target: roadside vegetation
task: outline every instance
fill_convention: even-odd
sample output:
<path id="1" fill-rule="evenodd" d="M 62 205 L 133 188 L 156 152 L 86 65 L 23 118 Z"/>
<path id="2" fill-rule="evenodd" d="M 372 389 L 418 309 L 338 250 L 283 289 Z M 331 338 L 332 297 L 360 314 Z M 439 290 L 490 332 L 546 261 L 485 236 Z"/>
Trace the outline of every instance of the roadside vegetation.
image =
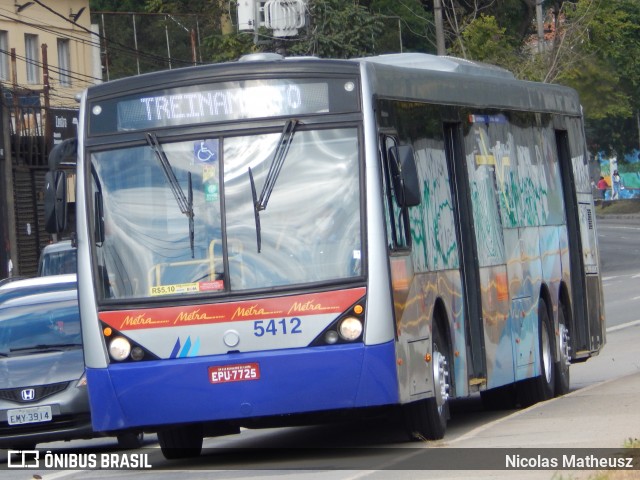
<path id="1" fill-rule="evenodd" d="M 622 200 L 604 201 L 599 201 L 596 206 L 596 215 L 599 216 L 613 215 L 636 214 L 640 213 L 640 199 L 620 199 Z"/>
<path id="2" fill-rule="evenodd" d="M 554 474 L 551 480 L 634 480 L 638 478 L 638 472 L 637 468 L 640 463 L 640 439 L 636 438 L 629 438 L 624 442 L 623 446 L 625 450 L 625 456 L 630 454 L 634 459 L 634 463 L 636 469 L 628 471 L 621 470 L 603 471 L 595 472 L 597 473 L 584 472 L 584 474 L 571 474 L 567 475 L 563 474 Z"/>

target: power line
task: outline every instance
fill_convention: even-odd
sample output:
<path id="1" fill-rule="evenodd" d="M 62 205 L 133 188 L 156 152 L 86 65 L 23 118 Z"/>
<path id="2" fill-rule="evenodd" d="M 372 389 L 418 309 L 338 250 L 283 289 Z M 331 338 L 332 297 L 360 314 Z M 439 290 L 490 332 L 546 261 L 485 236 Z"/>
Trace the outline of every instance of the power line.
<path id="1" fill-rule="evenodd" d="M 110 44 L 114 44 L 126 51 L 144 56 L 153 59 L 164 62 L 167 62 L 171 60 L 170 58 L 138 51 L 126 45 L 116 41 L 110 40 L 105 36 L 88 29 L 72 21 L 64 15 L 45 5 L 39 0 L 34 0 L 36 3 L 55 15 L 91 34 Z M 186 65 L 191 65 L 193 62 L 176 59 L 178 60 L 175 60 Z"/>
<path id="2" fill-rule="evenodd" d="M 70 31 L 66 31 L 64 27 L 56 26 L 48 24 L 34 23 L 19 19 L 12 15 L 0 14 L 0 18 L 51 34 L 58 37 L 74 41 L 92 47 L 102 48 L 101 41 L 108 45 L 113 52 L 157 62 L 166 63 L 172 61 L 186 65 L 193 65 L 193 60 L 189 61 L 161 56 L 135 49 L 116 41 L 109 40 L 107 36 L 88 29 L 72 21 L 62 14 L 44 4 L 40 0 L 35 0 L 36 3 L 57 17 L 89 34 L 89 37 L 75 35 Z M 59 80 L 62 75 L 76 82 L 89 85 L 98 81 L 102 81 L 102 77 L 98 78 L 88 74 L 70 69 L 63 69 L 58 66 L 46 65 L 50 72 L 58 76 L 58 82 L 50 82 L 51 89 L 56 89 L 55 84 L 67 88 Z M 14 55 L 16 59 L 26 63 L 36 65 L 40 68 L 44 68 L 43 62 L 18 55 Z M 51 93 L 56 97 L 71 100 L 72 97 Z M 11 56 L 10 52 L 0 50 L 0 54 Z M 11 11 L 0 7 L 0 11 L 13 14 Z M 168 17 L 163 14 L 147 14 L 157 16 Z M 21 88 L 32 89 L 33 85 Z M 98 41 L 91 40 L 96 37 Z M 28 17 L 35 22 L 34 18 Z M 180 24 L 184 30 L 184 25 Z"/>
<path id="3" fill-rule="evenodd" d="M 59 36 L 61 35 L 60 28 L 52 25 L 45 25 L 32 23 L 0 13 L 0 18 L 4 18 L 11 21 L 25 25 L 31 28 L 53 34 Z M 139 57 L 148 58 L 155 61 L 159 60 L 166 62 L 168 58 L 145 53 L 145 52 L 127 47 L 118 47 L 118 42 L 111 42 L 117 46 L 110 45 L 113 51 L 129 55 Z M 84 73 L 71 70 L 60 69 L 49 65 L 49 69 L 59 74 L 63 72 L 77 81 L 89 83 L 94 83 L 102 80 L 102 77 L 98 78 Z M 69 34 L 69 32 L 64 32 L 64 38 L 76 41 L 94 47 L 100 48 L 101 44 L 88 38 Z M 18 56 L 19 59 L 29 63 L 36 64 L 41 67 L 43 66 L 42 62 Z M 87 32 L 104 40 L 108 41 L 105 36 L 99 35 L 92 31 L 82 28 Z M 75 24 L 50 8 L 46 7 L 51 12 L 75 25 Z M 1 11 L 9 12 L 8 10 L 0 8 Z"/>

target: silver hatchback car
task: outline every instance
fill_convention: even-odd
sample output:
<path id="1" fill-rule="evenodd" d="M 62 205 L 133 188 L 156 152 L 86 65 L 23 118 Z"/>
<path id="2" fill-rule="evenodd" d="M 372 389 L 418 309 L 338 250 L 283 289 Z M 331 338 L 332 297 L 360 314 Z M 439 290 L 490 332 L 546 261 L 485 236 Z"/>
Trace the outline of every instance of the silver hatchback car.
<path id="1" fill-rule="evenodd" d="M 96 436 L 92 429 L 85 374 L 76 280 L 75 275 L 61 275 L 38 279 L 18 280 L 0 285 L 0 448 L 33 449 L 38 443 L 85 438 L 92 438 Z M 142 433 L 136 434 L 127 433 L 117 436 L 120 446 L 126 448 L 138 448 L 142 441 Z"/>

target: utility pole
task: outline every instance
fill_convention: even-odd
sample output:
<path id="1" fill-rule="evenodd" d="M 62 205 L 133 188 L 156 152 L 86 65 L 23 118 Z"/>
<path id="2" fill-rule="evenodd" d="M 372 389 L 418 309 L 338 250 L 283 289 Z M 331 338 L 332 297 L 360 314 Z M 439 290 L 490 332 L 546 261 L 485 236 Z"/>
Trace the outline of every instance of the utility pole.
<path id="1" fill-rule="evenodd" d="M 637 124 L 638 128 L 639 142 L 639 150 L 640 148 L 640 110 L 638 111 L 637 112 Z"/>
<path id="2" fill-rule="evenodd" d="M 545 48 L 544 41 L 544 23 L 543 10 L 542 6 L 543 0 L 537 0 L 536 3 L 537 32 L 538 40 L 538 52 L 542 54 Z"/>
<path id="3" fill-rule="evenodd" d="M 446 52 L 444 36 L 443 20 L 441 0 L 434 0 L 434 17 L 435 21 L 436 35 L 437 55 L 442 56 L 446 55 Z"/>
<path id="4" fill-rule="evenodd" d="M 45 112 L 44 133 L 45 143 L 45 148 L 48 154 L 53 147 L 53 143 L 52 124 L 53 116 L 50 111 L 50 83 L 48 61 L 48 55 L 47 44 L 41 44 L 42 53 L 43 73 L 43 91 Z"/>

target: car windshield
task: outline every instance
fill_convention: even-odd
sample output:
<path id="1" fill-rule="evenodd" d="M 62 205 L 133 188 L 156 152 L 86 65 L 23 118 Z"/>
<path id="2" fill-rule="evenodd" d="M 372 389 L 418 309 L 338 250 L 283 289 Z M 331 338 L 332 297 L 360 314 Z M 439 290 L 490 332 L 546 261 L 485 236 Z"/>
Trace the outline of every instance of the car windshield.
<path id="1" fill-rule="evenodd" d="M 42 254 L 39 265 L 39 276 L 41 276 L 76 273 L 77 269 L 77 248 L 70 247 L 67 249 L 51 250 L 45 249 Z"/>
<path id="2" fill-rule="evenodd" d="M 24 301 L 25 297 L 15 298 L 0 305 L 0 355 L 5 356 L 30 354 L 54 349 L 71 348 L 81 348 L 81 340 L 80 320 L 77 299 L 68 295 L 60 295 L 60 292 L 31 295 L 28 302 Z"/>
<path id="3" fill-rule="evenodd" d="M 154 137 L 145 145 L 91 154 L 96 216 L 104 220 L 96 237 L 98 276 L 105 297 L 125 298 L 238 291 L 356 278 L 361 275 L 361 240 L 360 179 L 357 128 L 310 130 L 299 127 L 287 140 L 287 149 L 282 153 L 282 131 L 264 134 L 209 138 L 178 142 L 164 142 Z M 268 192 L 268 205 L 256 206 L 256 192 Z M 276 175 L 272 165 L 277 155 Z"/>

